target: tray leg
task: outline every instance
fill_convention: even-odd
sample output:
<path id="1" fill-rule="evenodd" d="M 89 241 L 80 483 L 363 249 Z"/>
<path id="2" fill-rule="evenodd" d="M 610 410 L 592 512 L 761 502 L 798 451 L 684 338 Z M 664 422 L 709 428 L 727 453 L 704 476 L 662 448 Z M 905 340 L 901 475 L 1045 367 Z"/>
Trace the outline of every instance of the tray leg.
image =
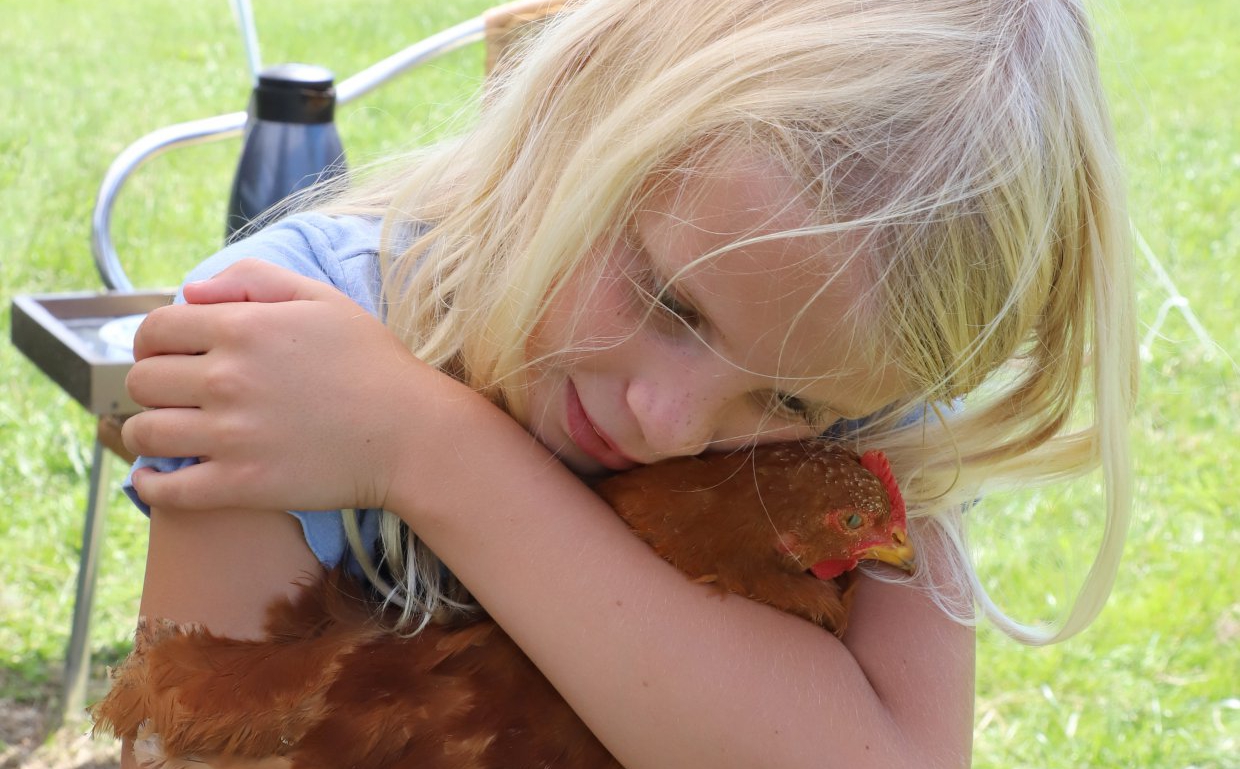
<path id="1" fill-rule="evenodd" d="M 97 432 L 94 448 L 80 558 L 71 634 L 66 657 L 62 710 L 58 715 L 61 722 L 66 718 L 76 718 L 84 715 L 90 666 L 89 626 L 94 594 L 99 553 L 103 538 L 106 511 L 110 457 Z"/>

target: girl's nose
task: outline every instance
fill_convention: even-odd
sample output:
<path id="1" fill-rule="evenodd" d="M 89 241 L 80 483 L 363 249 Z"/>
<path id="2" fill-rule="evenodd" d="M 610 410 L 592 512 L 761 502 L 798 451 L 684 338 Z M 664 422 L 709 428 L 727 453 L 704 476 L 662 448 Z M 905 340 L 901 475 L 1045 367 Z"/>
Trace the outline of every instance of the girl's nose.
<path id="1" fill-rule="evenodd" d="M 707 408 L 702 393 L 694 392 L 688 381 L 676 381 L 671 376 L 657 379 L 638 379 L 630 382 L 627 393 L 627 402 L 638 423 L 646 455 L 638 458 L 646 463 L 675 456 L 696 455 L 705 450 L 710 443 L 712 430 L 708 427 Z"/>
<path id="2" fill-rule="evenodd" d="M 675 456 L 696 455 L 708 449 L 735 448 L 749 443 L 756 425 L 741 424 L 750 415 L 749 399 L 744 396 L 743 375 L 736 371 L 720 371 L 679 369 L 668 367 L 629 381 L 625 399 L 639 426 L 647 455 L 638 458 L 650 462 Z"/>

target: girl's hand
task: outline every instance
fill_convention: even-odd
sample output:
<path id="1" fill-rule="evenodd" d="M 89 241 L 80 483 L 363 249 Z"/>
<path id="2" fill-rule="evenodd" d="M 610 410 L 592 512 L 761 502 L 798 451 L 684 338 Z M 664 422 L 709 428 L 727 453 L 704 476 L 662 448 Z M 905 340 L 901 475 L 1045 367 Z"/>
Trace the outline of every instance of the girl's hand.
<path id="1" fill-rule="evenodd" d="M 211 280 L 185 287 L 187 303 L 154 310 L 139 329 L 134 345 L 135 364 L 126 381 L 133 400 L 152 409 L 128 419 L 122 431 L 126 447 L 149 456 L 198 457 L 202 462 L 172 473 L 141 471 L 132 479 L 137 492 L 149 505 L 181 509 L 246 507 L 260 509 L 326 509 L 342 507 L 384 507 L 400 436 L 392 413 L 409 409 L 408 399 L 442 398 L 446 388 L 455 398 L 481 398 L 415 358 L 382 323 L 332 287 L 264 262 L 246 259 Z"/>

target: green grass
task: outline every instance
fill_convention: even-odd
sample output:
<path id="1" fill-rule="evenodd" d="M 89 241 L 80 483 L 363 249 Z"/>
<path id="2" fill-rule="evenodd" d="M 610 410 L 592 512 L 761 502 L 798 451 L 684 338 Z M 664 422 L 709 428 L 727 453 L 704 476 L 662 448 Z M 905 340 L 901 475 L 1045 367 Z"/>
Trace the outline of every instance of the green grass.
<path id="1" fill-rule="evenodd" d="M 1104 68 L 1131 182 L 1133 219 L 1219 346 L 1202 346 L 1177 311 L 1170 314 L 1143 373 L 1141 402 L 1134 429 L 1139 482 L 1132 534 L 1114 596 L 1100 620 L 1080 637 L 1056 647 L 1029 650 L 984 628 L 979 640 L 976 765 L 982 767 L 1240 767 L 1240 532 L 1234 524 L 1240 487 L 1240 378 L 1232 358 L 1240 348 L 1240 104 L 1234 95 L 1240 6 L 1231 0 L 1159 1 L 1108 6 L 1102 13 Z M 161 125 L 240 109 L 248 91 L 245 60 L 227 2 L 166 4 L 152 0 L 111 3 L 0 1 L 0 75 L 0 296 L 5 307 L 13 295 L 98 288 L 88 250 L 88 219 L 95 191 L 109 162 L 128 142 Z M 69 624 L 93 422 L 11 346 L 0 347 L 0 696 L 35 698 L 57 675 Z M 986 499 L 972 516 L 984 577 L 1008 609 L 1022 619 L 1054 618 L 1070 600 L 1100 526 L 1097 484 L 1089 479 L 1051 492 Z M 116 243 L 141 285 L 168 285 L 218 245 L 236 141 L 161 156 L 138 173 L 117 206 Z M 312 60 L 343 75 L 486 5 L 476 0 L 440 12 L 441 3 L 384 0 L 267 0 L 256 7 L 265 61 Z M 442 128 L 472 91 L 479 72 L 476 50 L 431 67 L 340 111 L 339 128 L 354 160 L 390 150 Z M 123 655 L 136 610 L 145 550 L 145 521 L 114 493 L 92 642 L 103 662 Z M 1138 255 L 1141 320 L 1151 324 L 1166 294 Z"/>
<path id="2" fill-rule="evenodd" d="M 1046 649 L 1024 649 L 989 629 L 980 633 L 976 743 L 978 766 L 1081 767 L 1236 767 L 1240 765 L 1240 539 L 1235 523 L 1240 486 L 1240 380 L 1234 359 L 1240 349 L 1240 130 L 1240 107 L 1227 74 L 1240 66 L 1236 34 L 1240 27 L 1240 7 L 1228 0 L 1164 1 L 1109 7 L 1103 15 L 1102 52 L 1121 148 L 1129 168 L 1133 220 L 1219 347 L 1202 346 L 1179 312 L 1170 313 L 1142 374 L 1141 400 L 1133 432 L 1138 481 L 1132 532 L 1113 598 L 1097 623 L 1071 642 Z M 978 509 L 975 548 L 986 551 L 984 573 L 1011 611 L 1023 619 L 1051 618 L 1065 606 L 1082 575 L 1085 558 L 1097 539 L 1099 499 L 1095 484 L 1085 480 L 1061 491 L 988 500 Z M 1140 315 L 1143 335 L 1167 295 L 1142 257 L 1138 255 Z"/>

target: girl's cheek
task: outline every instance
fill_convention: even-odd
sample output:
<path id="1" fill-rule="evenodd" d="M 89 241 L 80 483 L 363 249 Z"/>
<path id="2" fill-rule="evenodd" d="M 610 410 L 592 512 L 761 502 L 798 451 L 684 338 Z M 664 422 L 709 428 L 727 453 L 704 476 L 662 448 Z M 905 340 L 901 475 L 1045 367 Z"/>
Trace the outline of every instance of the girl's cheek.
<path id="1" fill-rule="evenodd" d="M 626 249 L 614 247 L 596 253 L 550 302 L 527 344 L 527 354 L 532 358 L 559 354 L 569 350 L 579 351 L 575 357 L 622 343 L 638 333 L 650 310 L 648 299 L 641 290 L 634 274 L 636 268 L 635 255 Z"/>
<path id="2" fill-rule="evenodd" d="M 615 340 L 618 329 L 625 325 L 629 314 L 623 302 L 618 301 L 615 290 L 609 286 L 610 281 L 595 274 L 570 281 L 550 302 L 528 340 L 527 355 L 532 359 L 549 357 L 558 358 L 567 351 L 581 351 L 593 349 L 608 340 Z"/>

